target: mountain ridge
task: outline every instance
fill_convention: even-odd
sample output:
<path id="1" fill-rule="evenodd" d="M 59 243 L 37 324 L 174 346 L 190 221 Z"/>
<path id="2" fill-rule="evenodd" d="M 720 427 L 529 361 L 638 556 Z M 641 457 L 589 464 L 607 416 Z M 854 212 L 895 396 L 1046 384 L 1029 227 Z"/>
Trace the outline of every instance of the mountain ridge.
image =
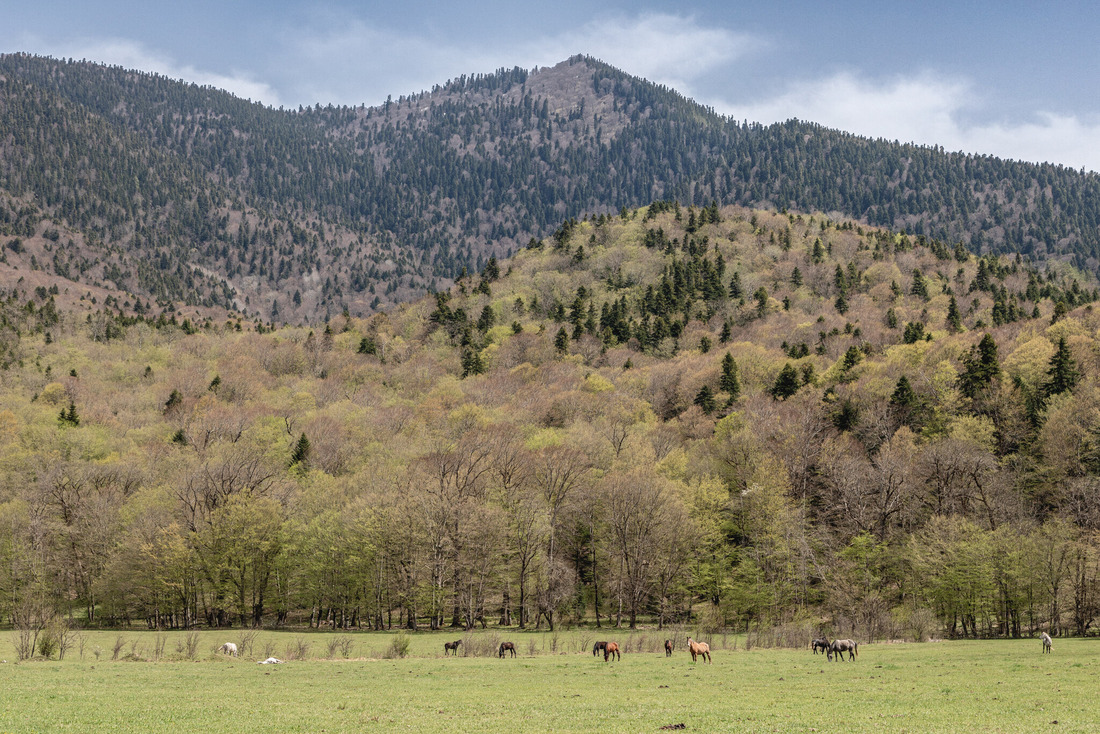
<path id="1" fill-rule="evenodd" d="M 33 199 L 41 209 L 39 222 L 0 229 L 0 238 L 25 240 L 28 257 L 10 256 L 24 270 L 37 264 L 54 277 L 80 270 L 79 280 L 157 302 L 162 310 L 186 304 L 273 321 L 315 320 L 348 311 L 361 315 L 449 284 L 453 279 L 550 232 L 565 218 L 610 212 L 660 199 L 831 212 L 873 224 L 963 243 L 976 252 L 1021 252 L 1034 259 L 1069 258 L 1079 267 L 1095 271 L 1100 240 L 1100 177 L 1046 164 L 1038 166 L 942 152 L 942 148 L 872 141 L 796 120 L 768 126 L 728 120 L 672 91 L 583 56 L 532 72 L 515 69 L 465 77 L 373 108 L 321 106 L 279 111 L 217 90 L 111 67 L 17 55 L 0 56 L 0 189 L 24 204 L 5 208 L 0 227 Z M 60 227 L 80 255 L 72 262 L 45 243 L 44 233 Z"/>

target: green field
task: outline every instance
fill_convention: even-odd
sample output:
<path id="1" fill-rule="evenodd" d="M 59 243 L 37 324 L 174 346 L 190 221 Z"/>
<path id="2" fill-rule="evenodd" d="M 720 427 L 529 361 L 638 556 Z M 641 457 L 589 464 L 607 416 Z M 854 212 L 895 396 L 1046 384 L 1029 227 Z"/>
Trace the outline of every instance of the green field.
<path id="1" fill-rule="evenodd" d="M 730 638 L 711 664 L 693 664 L 682 646 L 670 660 L 661 652 L 627 652 L 618 664 L 591 657 L 592 633 L 510 633 L 520 653 L 517 660 L 470 656 L 443 659 L 442 643 L 461 634 L 413 634 L 407 659 L 383 659 L 393 634 L 350 634 L 350 658 L 327 659 L 330 634 L 258 633 L 251 658 L 229 659 L 211 652 L 220 641 L 234 640 L 239 633 L 202 632 L 196 661 L 181 660 L 175 648 L 183 633 L 167 634 L 164 658 L 154 663 L 154 633 L 92 633 L 86 638 L 83 660 L 75 649 L 63 660 L 0 664 L 0 732 L 343 732 L 347 731 L 484 732 L 566 731 L 654 732 L 667 725 L 683 723 L 688 731 L 1093 732 L 1100 729 L 1100 650 L 1094 640 L 1056 640 L 1053 655 L 1041 655 L 1038 640 L 864 645 L 856 662 L 831 664 L 807 650 L 745 649 Z M 309 646 L 304 659 L 266 667 L 255 664 L 266 648 L 281 657 L 300 642 Z M 645 650 L 663 641 L 664 633 L 634 635 L 601 635 Z M 467 639 L 469 647 L 486 646 L 496 638 L 483 633 Z M 2 633 L 0 655 L 11 655 L 9 633 Z M 117 660 L 111 660 L 118 637 L 125 641 Z"/>

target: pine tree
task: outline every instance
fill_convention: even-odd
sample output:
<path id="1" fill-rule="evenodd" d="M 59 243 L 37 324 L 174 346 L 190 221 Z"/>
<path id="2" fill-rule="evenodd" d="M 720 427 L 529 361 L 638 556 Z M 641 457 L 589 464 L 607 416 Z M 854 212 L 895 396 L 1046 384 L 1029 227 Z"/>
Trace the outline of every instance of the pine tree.
<path id="1" fill-rule="evenodd" d="M 1081 375 L 1080 371 L 1067 345 L 1064 336 L 1060 340 L 1055 354 L 1051 357 L 1047 374 L 1050 378 L 1044 387 L 1045 396 L 1053 396 L 1072 389 L 1077 383 Z"/>
<path id="2" fill-rule="evenodd" d="M 790 363 L 786 363 L 784 367 L 780 372 L 773 386 L 769 391 L 773 398 L 777 400 L 784 400 L 796 393 L 801 385 L 797 371 Z"/>
<path id="3" fill-rule="evenodd" d="M 304 468 L 308 466 L 311 452 L 311 445 L 305 433 L 303 432 L 296 444 L 291 456 L 290 462 L 290 466 L 299 465 Z"/>
<path id="4" fill-rule="evenodd" d="M 963 358 L 963 371 L 957 379 L 957 386 L 961 393 L 970 398 L 976 398 L 981 391 L 989 386 L 1000 373 L 1000 369 L 996 344 L 991 335 L 985 334 L 979 344 L 972 348 L 967 356 Z"/>
<path id="5" fill-rule="evenodd" d="M 695 397 L 694 404 L 700 407 L 705 415 L 710 415 L 717 407 L 717 405 L 713 390 L 709 385 L 704 384 Z"/>
<path id="6" fill-rule="evenodd" d="M 567 352 L 569 343 L 569 336 L 564 327 L 560 328 L 555 337 L 554 343 L 555 347 L 559 354 L 564 354 Z"/>
<path id="7" fill-rule="evenodd" d="M 926 283 L 919 269 L 914 269 L 912 275 L 912 282 L 909 294 L 918 296 L 925 300 L 929 300 L 929 296 Z"/>
<path id="8" fill-rule="evenodd" d="M 741 387 L 739 382 L 738 369 L 735 360 L 728 351 L 723 358 L 721 367 L 722 373 L 719 383 L 719 389 L 729 394 L 729 400 L 731 403 L 739 397 Z"/>
<path id="9" fill-rule="evenodd" d="M 951 295 L 946 322 L 948 329 L 951 333 L 958 333 L 963 330 L 962 323 L 962 319 L 955 296 Z"/>

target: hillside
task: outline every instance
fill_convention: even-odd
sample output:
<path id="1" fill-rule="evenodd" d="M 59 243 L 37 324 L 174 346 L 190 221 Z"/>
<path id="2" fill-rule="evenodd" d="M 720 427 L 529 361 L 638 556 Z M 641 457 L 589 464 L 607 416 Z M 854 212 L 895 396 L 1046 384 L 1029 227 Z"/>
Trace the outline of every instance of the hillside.
<path id="1" fill-rule="evenodd" d="M 672 91 L 625 74 L 594 60 L 577 56 L 552 68 L 465 77 L 373 108 L 321 107 L 278 111 L 214 90 L 120 68 L 18 55 L 0 55 L 0 286 L 11 287 L 31 269 L 48 286 L 88 296 L 98 286 L 120 302 L 140 300 L 152 311 L 187 305 L 204 317 L 238 313 L 266 321 L 298 323 L 342 314 L 364 315 L 449 284 L 466 269 L 470 273 L 552 231 L 563 219 L 618 211 L 657 199 L 818 211 L 964 245 L 978 253 L 1022 253 L 1037 263 L 1056 257 L 1095 271 L 1100 240 L 1100 177 L 1050 165 L 1036 166 L 857 137 L 797 121 L 767 126 L 725 119 Z"/>
<path id="2" fill-rule="evenodd" d="M 1100 613 L 1100 511 L 1095 492 L 1100 424 L 1094 283 L 1067 267 L 1036 270 L 1020 257 L 975 256 L 962 248 L 832 218 L 727 207 L 683 207 L 665 200 L 643 209 L 563 223 L 548 237 L 435 295 L 367 319 L 337 318 L 324 329 L 284 328 L 267 334 L 221 327 L 57 313 L 49 301 L 3 303 L 8 368 L 0 372 L 0 613 L 5 623 L 45 624 L 58 613 L 92 624 L 422 626 L 605 622 L 649 624 L 694 619 L 707 628 L 768 628 L 804 616 L 867 640 L 908 635 L 1021 635 L 1040 629 L 1085 633 Z"/>

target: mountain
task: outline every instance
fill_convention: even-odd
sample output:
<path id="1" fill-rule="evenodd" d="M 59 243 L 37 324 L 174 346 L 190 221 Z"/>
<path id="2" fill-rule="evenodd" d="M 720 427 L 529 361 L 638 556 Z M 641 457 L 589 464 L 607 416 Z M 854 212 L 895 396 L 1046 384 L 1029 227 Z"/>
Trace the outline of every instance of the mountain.
<path id="1" fill-rule="evenodd" d="M 367 318 L 336 318 L 322 329 L 283 327 L 264 334 L 229 323 L 203 326 L 58 312 L 47 297 L 0 302 L 0 338 L 5 346 L 0 394 L 0 614 L 15 627 L 39 629 L 67 620 L 87 625 L 211 626 L 426 627 L 577 622 L 672 623 L 768 634 L 802 643 L 819 624 L 868 641 L 934 634 L 1019 636 L 1050 628 L 1086 633 L 1100 615 L 1100 493 L 1100 368 L 1095 284 L 1059 262 L 1039 269 L 1018 256 L 974 255 L 962 247 L 816 214 L 689 206 L 665 200 L 640 209 L 565 222 L 540 240 L 439 292 Z"/>
<path id="2" fill-rule="evenodd" d="M 0 236 L 4 241 L 0 283 L 13 287 L 29 271 L 46 285 L 89 297 L 97 285 L 115 301 L 137 301 L 145 312 L 190 305 L 199 316 L 236 311 L 263 320 L 298 322 L 348 312 L 361 315 L 451 283 L 453 279 L 550 232 L 563 220 L 667 199 L 689 204 L 729 203 L 834 214 L 963 245 L 976 252 L 1021 253 L 1037 261 L 1059 256 L 1094 271 L 1100 251 L 1100 177 L 1052 165 L 1032 165 L 858 137 L 799 121 L 767 126 L 730 120 L 669 90 L 582 56 L 532 72 L 516 69 L 467 77 L 372 108 L 321 106 L 288 110 L 266 108 L 217 90 L 114 67 L 16 54 L 0 56 Z"/>

